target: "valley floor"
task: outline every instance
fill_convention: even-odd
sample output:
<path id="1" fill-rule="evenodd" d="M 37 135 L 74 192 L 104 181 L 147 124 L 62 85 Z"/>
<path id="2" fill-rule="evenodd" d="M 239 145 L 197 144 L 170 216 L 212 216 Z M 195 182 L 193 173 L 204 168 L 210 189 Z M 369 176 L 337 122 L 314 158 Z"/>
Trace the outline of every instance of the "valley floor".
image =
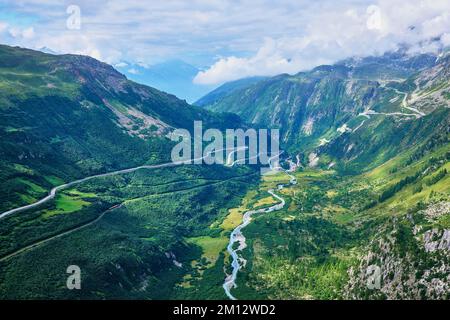
<path id="1" fill-rule="evenodd" d="M 231 273 L 231 257 L 226 250 L 231 232 L 242 223 L 244 212 L 271 207 L 280 201 L 267 192 L 272 189 L 287 202 L 282 210 L 254 214 L 250 224 L 243 229 L 247 247 L 240 251 L 242 267 L 238 274 L 237 287 L 230 290 L 237 299 L 448 299 L 450 279 L 450 165 L 448 147 L 443 146 L 425 154 L 417 161 L 410 163 L 412 150 L 368 172 L 354 176 L 342 176 L 332 170 L 300 169 L 293 173 L 298 184 L 278 189 L 279 184 L 289 184 L 290 177 L 283 173 L 265 175 L 259 182 L 259 172 L 242 166 L 237 168 L 189 166 L 160 169 L 150 173 L 142 171 L 88 181 L 62 192 L 51 202 L 38 209 L 4 218 L 0 227 L 0 298 L 77 299 L 129 298 L 146 299 L 227 299 L 222 286 L 226 275 Z M 65 288 L 66 268 L 70 265 L 79 265 L 83 273 L 83 290 L 71 292 Z"/>
<path id="2" fill-rule="evenodd" d="M 414 166 L 404 166 L 402 157 L 396 158 L 384 165 L 365 174 L 351 177 L 341 177 L 331 171 L 308 170 L 295 173 L 298 184 L 279 191 L 287 201 L 286 209 L 255 217 L 255 221 L 245 229 L 248 247 L 244 255 L 248 263 L 239 279 L 235 295 L 242 298 L 273 299 L 448 299 L 450 290 L 450 185 L 448 149 L 442 148 L 424 158 Z M 283 175 L 264 177 L 259 190 L 265 190 L 287 181 Z M 396 190 L 387 196 L 385 190 Z M 405 179 L 413 175 L 416 179 Z"/>
<path id="3" fill-rule="evenodd" d="M 335 171 L 303 170 L 294 173 L 298 184 L 276 191 L 288 202 L 283 210 L 253 215 L 253 221 L 243 230 L 247 247 L 241 251 L 241 269 L 238 274 L 237 287 L 231 290 L 233 296 L 239 299 L 448 299 L 450 280 L 450 177 L 447 172 L 450 168 L 448 148 L 442 147 L 428 154 L 412 166 L 406 162 L 411 153 L 406 153 L 367 173 L 355 176 L 339 176 Z M 197 243 L 202 249 L 205 264 L 192 263 L 197 270 L 187 275 L 179 285 L 185 290 L 183 297 L 209 298 L 201 293 L 211 290 L 212 282 L 203 280 L 205 271 L 219 278 L 222 273 L 231 274 L 231 259 L 226 250 L 226 238 L 235 227 L 241 223 L 243 214 L 248 210 L 255 210 L 271 206 L 279 200 L 267 195 L 267 191 L 289 182 L 289 177 L 281 173 L 264 177 L 258 188 L 249 191 L 239 206 L 230 210 L 226 218 L 214 224 L 210 228 L 222 228 L 220 236 L 204 238 Z"/>

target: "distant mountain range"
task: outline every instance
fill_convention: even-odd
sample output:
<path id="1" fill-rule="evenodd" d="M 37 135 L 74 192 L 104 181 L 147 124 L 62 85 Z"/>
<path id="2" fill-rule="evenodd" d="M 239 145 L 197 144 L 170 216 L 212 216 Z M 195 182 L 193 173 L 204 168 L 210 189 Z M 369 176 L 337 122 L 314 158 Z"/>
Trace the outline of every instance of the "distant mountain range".
<path id="1" fill-rule="evenodd" d="M 195 77 L 201 70 L 181 60 L 170 60 L 162 63 L 149 66 L 145 66 L 126 62 L 116 65 L 116 68 L 126 75 L 130 79 L 137 82 L 151 86 L 160 90 L 174 95 L 191 103 L 203 96 L 215 88 L 216 86 L 195 84 L 193 81 Z"/>
<path id="2" fill-rule="evenodd" d="M 359 59 L 349 59 L 332 66 L 320 66 L 308 72 L 301 72 L 295 75 L 281 75 L 265 79 L 239 87 L 233 83 L 222 85 L 216 92 L 224 88 L 232 88 L 216 98 L 211 94 L 200 100 L 199 104 L 209 110 L 217 112 L 232 112 L 242 117 L 247 122 L 263 126 L 281 129 L 284 148 L 305 152 L 307 157 L 309 153 L 324 153 L 323 159 L 328 159 L 327 165 L 334 163 L 349 168 L 368 168 L 381 163 L 411 144 L 427 138 L 431 134 L 445 128 L 448 124 L 450 89 L 447 73 L 450 67 L 450 57 L 425 54 L 411 56 L 401 52 L 396 52 L 377 57 L 371 57 Z"/>

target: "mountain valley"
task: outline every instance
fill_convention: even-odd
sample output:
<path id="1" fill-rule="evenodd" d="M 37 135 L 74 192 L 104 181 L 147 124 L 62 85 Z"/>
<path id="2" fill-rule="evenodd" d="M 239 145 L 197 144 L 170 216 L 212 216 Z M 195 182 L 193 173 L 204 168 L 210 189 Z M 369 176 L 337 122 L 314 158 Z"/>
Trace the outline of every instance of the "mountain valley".
<path id="1" fill-rule="evenodd" d="M 231 292 L 237 299 L 450 299 L 450 55 L 391 53 L 382 56 L 348 60 L 292 75 L 243 79 L 218 88 L 192 106 L 174 96 L 131 81 L 112 67 L 89 57 L 70 55 L 57 56 L 16 47 L 0 46 L 0 189 L 2 193 L 0 213 L 35 202 L 45 197 L 52 188 L 82 178 L 124 169 L 169 163 L 173 144 L 169 133 L 178 128 L 193 130 L 193 121 L 203 121 L 205 128 L 280 128 L 283 170 L 274 169 L 263 175 L 257 165 L 183 165 L 147 168 L 88 180 L 58 191 L 54 198 L 38 207 L 0 218 L 0 299 L 227 299 L 222 285 L 232 271 L 232 258 L 227 250 L 231 234 L 242 222 L 246 211 L 261 210 L 244 229 L 246 247 L 239 251 L 242 264 Z M 82 269 L 82 290 L 66 290 L 66 267 L 77 264 Z M 264 210 L 280 203 L 280 197 L 286 204 L 273 211 Z"/>

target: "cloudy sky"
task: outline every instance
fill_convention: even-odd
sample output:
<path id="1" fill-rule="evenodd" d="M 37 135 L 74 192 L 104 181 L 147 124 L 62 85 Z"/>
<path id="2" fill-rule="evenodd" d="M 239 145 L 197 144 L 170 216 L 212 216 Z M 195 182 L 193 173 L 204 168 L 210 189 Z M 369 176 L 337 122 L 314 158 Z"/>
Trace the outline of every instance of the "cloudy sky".
<path id="1" fill-rule="evenodd" d="M 275 1 L 263 0 L 164 0 L 106 0 L 102 1 L 82 0 L 0 0 L 0 43 L 39 49 L 44 47 L 59 53 L 86 54 L 115 65 L 127 62 L 138 63 L 145 66 L 171 59 L 181 59 L 203 69 L 194 80 L 200 84 L 214 84 L 254 75 L 273 75 L 283 73 L 294 73 L 322 64 L 328 64 L 347 57 L 380 54 L 406 44 L 414 51 L 432 51 L 450 44 L 450 0 L 279 0 Z"/>

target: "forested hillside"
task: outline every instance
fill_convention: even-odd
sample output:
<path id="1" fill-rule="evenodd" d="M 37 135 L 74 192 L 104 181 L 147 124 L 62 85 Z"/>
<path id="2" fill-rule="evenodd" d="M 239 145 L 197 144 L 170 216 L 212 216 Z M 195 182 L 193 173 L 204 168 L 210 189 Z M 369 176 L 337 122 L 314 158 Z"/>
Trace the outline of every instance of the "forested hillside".
<path id="1" fill-rule="evenodd" d="M 449 77 L 450 57 L 446 55 L 409 55 L 399 52 L 385 54 L 384 56 L 359 59 L 350 59 L 331 66 L 320 66 L 309 72 L 304 72 L 293 75 L 282 75 L 267 79 L 206 105 L 207 109 L 220 112 L 233 112 L 255 125 L 280 128 L 284 148 L 291 151 L 293 158 L 299 152 L 305 164 L 336 167 L 348 172 L 358 172 L 379 165 L 412 146 L 429 138 L 434 134 L 447 130 L 449 113 Z"/>
<path id="2" fill-rule="evenodd" d="M 169 162 L 171 143 L 167 137 L 174 128 L 185 128 L 192 130 L 194 120 L 203 120 L 205 127 L 225 128 L 239 126 L 239 118 L 226 115 L 217 116 L 199 108 L 193 107 L 175 97 L 131 81 L 108 65 L 89 57 L 70 55 L 57 56 L 25 49 L 0 46 L 0 155 L 2 160 L 0 164 L 0 190 L 3 195 L 0 207 L 1 211 L 32 202 L 46 194 L 50 187 L 90 175 L 150 163 Z"/>
<path id="3" fill-rule="evenodd" d="M 110 66 L 88 57 L 71 55 L 56 56 L 19 48 L 0 46 L 0 170 L 1 212 L 41 200 L 52 188 L 78 179 L 121 169 L 168 162 L 173 144 L 167 136 L 176 128 L 192 129 L 194 120 L 203 120 L 205 128 L 280 128 L 282 142 L 281 168 L 274 167 L 263 175 L 257 166 L 187 165 L 164 167 L 148 166 L 131 171 L 84 180 L 58 191 L 54 197 L 38 206 L 0 218 L 0 299 L 227 299 L 223 286 L 231 276 L 234 253 L 238 252 L 239 269 L 231 293 L 239 299 L 449 299 L 450 267 L 450 55 L 409 55 L 399 52 L 360 59 L 349 59 L 332 66 L 320 66 L 308 72 L 265 78 L 245 79 L 222 86 L 199 102 L 204 108 L 191 106 L 173 96 L 130 81 Z M 68 265 L 78 265 L 82 271 L 82 289 L 70 291 L 66 287 Z M 367 285 L 372 270 L 379 270 L 376 288 Z"/>

